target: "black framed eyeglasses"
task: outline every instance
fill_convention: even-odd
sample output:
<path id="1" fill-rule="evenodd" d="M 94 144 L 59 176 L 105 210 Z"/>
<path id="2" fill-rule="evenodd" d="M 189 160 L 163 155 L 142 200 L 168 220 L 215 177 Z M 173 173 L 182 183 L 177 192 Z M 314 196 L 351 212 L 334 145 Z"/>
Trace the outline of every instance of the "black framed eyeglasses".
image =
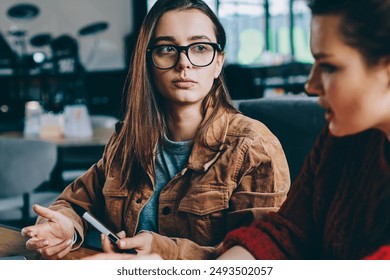
<path id="1" fill-rule="evenodd" d="M 147 49 L 147 51 L 154 66 L 159 69 L 163 69 L 163 70 L 172 68 L 176 66 L 180 58 L 180 53 L 184 51 L 188 59 L 193 66 L 200 67 L 205 67 L 211 64 L 214 60 L 216 51 L 222 51 L 221 47 L 218 43 L 204 42 L 197 42 L 184 46 L 180 46 L 167 44 L 161 45 L 157 45 Z"/>

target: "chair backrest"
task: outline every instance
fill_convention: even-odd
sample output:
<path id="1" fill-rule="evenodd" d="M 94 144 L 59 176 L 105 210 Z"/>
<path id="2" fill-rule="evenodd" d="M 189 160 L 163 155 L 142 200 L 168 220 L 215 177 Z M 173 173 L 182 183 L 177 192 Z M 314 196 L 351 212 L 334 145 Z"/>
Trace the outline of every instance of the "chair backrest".
<path id="1" fill-rule="evenodd" d="M 318 103 L 318 98 L 314 97 L 303 97 L 294 96 L 290 97 L 263 98 L 252 100 L 235 101 L 235 105 L 243 114 L 260 121 L 266 125 L 275 135 L 280 141 L 285 153 L 290 169 L 291 182 L 295 179 L 299 172 L 305 159 L 321 130 L 325 126 L 324 112 Z"/>
<path id="2" fill-rule="evenodd" d="M 15 138 L 0 138 L 0 198 L 15 196 L 30 192 L 48 180 L 57 160 L 57 148 L 55 144 L 38 140 Z"/>

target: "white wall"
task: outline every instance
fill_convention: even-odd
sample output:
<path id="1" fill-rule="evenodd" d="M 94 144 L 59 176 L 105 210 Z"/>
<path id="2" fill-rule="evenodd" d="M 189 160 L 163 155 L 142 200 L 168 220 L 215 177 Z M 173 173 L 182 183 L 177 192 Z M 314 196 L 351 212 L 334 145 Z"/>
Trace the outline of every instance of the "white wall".
<path id="1" fill-rule="evenodd" d="M 45 51 L 50 56 L 50 50 L 48 47 L 38 48 L 34 48 L 29 45 L 30 38 L 37 34 L 50 32 L 54 38 L 66 33 L 77 39 L 79 46 L 81 60 L 85 67 L 90 71 L 113 69 L 121 69 L 125 67 L 124 63 L 124 37 L 132 31 L 132 0 L 21 0 L 0 0 L 0 31 L 12 48 L 17 49 L 14 42 L 14 38 L 8 34 L 10 30 L 27 30 L 26 38 L 28 54 L 40 50 Z M 36 18 L 27 20 L 16 20 L 8 17 L 7 12 L 9 8 L 20 3 L 29 3 L 37 5 L 40 9 L 40 13 Z M 109 24 L 109 28 L 102 32 L 94 35 L 80 37 L 77 33 L 82 27 L 98 21 L 107 21 Z"/>

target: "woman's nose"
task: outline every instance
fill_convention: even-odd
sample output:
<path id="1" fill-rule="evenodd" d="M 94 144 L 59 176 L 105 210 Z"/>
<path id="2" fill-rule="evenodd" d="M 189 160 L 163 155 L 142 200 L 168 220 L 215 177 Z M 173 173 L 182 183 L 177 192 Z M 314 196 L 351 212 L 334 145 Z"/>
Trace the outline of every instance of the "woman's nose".
<path id="1" fill-rule="evenodd" d="M 184 51 L 183 51 L 179 53 L 179 59 L 176 67 L 179 69 L 182 69 L 191 67 L 192 65 L 188 57 L 186 52 Z"/>
<path id="2" fill-rule="evenodd" d="M 321 81 L 320 77 L 319 68 L 314 65 L 313 65 L 307 81 L 304 86 L 305 92 L 309 95 L 321 95 L 322 89 Z"/>

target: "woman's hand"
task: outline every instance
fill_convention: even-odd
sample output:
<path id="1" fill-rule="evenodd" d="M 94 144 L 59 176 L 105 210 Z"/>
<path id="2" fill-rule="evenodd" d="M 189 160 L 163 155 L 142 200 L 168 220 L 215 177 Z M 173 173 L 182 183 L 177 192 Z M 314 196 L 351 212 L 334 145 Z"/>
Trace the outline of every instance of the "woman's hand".
<path id="1" fill-rule="evenodd" d="M 218 260 L 255 260 L 255 257 L 245 248 L 241 246 L 234 246 L 218 257 Z"/>
<path id="2" fill-rule="evenodd" d="M 40 216 L 47 219 L 47 222 L 23 228 L 21 231 L 21 235 L 29 237 L 26 243 L 26 247 L 30 250 L 36 250 L 46 259 L 61 259 L 72 249 L 72 240 L 75 230 L 71 219 L 60 213 L 38 205 L 33 205 L 33 210 Z"/>
<path id="3" fill-rule="evenodd" d="M 126 238 L 124 231 L 120 231 L 117 235 L 120 239 L 117 243 L 118 249 L 122 250 L 131 249 L 135 249 L 139 255 L 149 254 L 153 252 L 151 252 L 151 248 L 153 237 L 151 233 L 145 231 L 140 233 L 133 237 Z M 117 251 L 112 245 L 109 240 L 107 236 L 102 235 L 102 245 L 104 252 L 110 253 L 114 253 Z"/>

